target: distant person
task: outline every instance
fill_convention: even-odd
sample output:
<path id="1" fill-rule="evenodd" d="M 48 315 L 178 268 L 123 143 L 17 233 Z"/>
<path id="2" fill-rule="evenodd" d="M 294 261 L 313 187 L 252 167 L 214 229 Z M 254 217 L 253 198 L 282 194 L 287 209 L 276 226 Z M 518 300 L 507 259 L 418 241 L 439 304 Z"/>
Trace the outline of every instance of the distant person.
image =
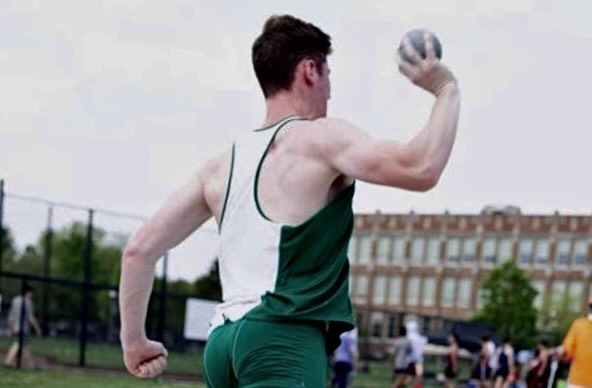
<path id="1" fill-rule="evenodd" d="M 399 336 L 394 340 L 393 347 L 393 363 L 394 381 L 391 388 L 400 388 L 409 384 L 411 377 L 415 375 L 415 364 L 411 362 L 412 353 L 413 351 L 411 341 L 407 336 L 407 330 L 405 326 L 401 326 L 399 330 Z"/>
<path id="2" fill-rule="evenodd" d="M 514 350 L 512 346 L 509 338 L 504 338 L 503 344 L 497 351 L 495 356 L 497 361 L 497 368 L 494 377 L 494 388 L 505 388 L 509 387 L 515 376 Z"/>
<path id="3" fill-rule="evenodd" d="M 352 374 L 356 369 L 357 362 L 359 354 L 358 349 L 358 338 L 357 329 L 356 329 L 340 334 L 341 343 L 334 353 L 334 363 L 333 368 L 334 374 L 331 386 L 333 388 L 347 388 Z"/>
<path id="4" fill-rule="evenodd" d="M 410 340 L 412 349 L 411 358 L 411 363 L 414 364 L 409 367 L 414 371 L 413 380 L 413 386 L 420 386 L 423 378 L 423 371 L 424 349 L 428 339 L 420 334 L 417 322 L 412 321 L 406 324 L 407 332 L 407 336 Z"/>
<path id="5" fill-rule="evenodd" d="M 569 387 L 592 387 L 592 298 L 588 303 L 588 313 L 587 317 L 578 318 L 572 324 L 563 342 L 561 349 L 563 355 L 571 361 L 571 365 L 568 380 Z"/>
<path id="6" fill-rule="evenodd" d="M 446 365 L 444 370 L 445 382 L 445 386 L 448 388 L 452 388 L 456 386 L 456 382 L 458 375 L 459 368 L 458 355 L 459 348 L 458 343 L 458 337 L 453 333 L 448 336 L 448 345 L 449 343 L 446 359 Z"/>
<path id="7" fill-rule="evenodd" d="M 34 291 L 29 285 L 24 285 L 21 295 L 12 298 L 11 306 L 8 315 L 8 322 L 9 328 L 15 340 L 9 349 L 4 360 L 4 366 L 9 367 L 16 366 L 16 359 L 19 349 L 19 341 L 22 329 L 23 342 L 22 355 L 25 367 L 30 368 L 34 368 L 34 361 L 29 345 L 30 329 L 32 326 L 37 335 L 41 337 L 41 329 L 34 315 L 34 308 L 32 298 Z"/>
<path id="8" fill-rule="evenodd" d="M 534 358 L 529 364 L 526 377 L 527 388 L 547 388 L 550 372 L 549 346 L 547 340 L 543 340 L 538 343 L 534 353 Z"/>
<path id="9" fill-rule="evenodd" d="M 492 358 L 495 348 L 495 344 L 492 351 L 492 343 L 489 336 L 485 335 L 481 337 L 481 346 L 478 354 L 477 361 L 474 367 L 471 375 L 471 379 L 477 382 L 478 386 L 486 388 L 490 386 L 491 384 L 492 371 L 490 359 Z"/>

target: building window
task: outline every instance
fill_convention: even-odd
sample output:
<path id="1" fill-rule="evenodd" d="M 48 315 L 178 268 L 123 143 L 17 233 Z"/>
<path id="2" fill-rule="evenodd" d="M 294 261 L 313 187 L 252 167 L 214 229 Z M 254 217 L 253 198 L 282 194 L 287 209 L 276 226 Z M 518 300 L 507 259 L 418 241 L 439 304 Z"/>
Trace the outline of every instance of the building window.
<path id="1" fill-rule="evenodd" d="M 368 276 L 365 274 L 359 274 L 356 278 L 354 291 L 353 298 L 355 302 L 360 303 L 367 303 L 368 283 Z"/>
<path id="2" fill-rule="evenodd" d="M 382 334 L 384 323 L 384 314 L 379 312 L 375 312 L 371 314 L 371 324 L 370 322 L 371 329 L 371 333 L 372 337 L 378 338 L 382 338 Z"/>
<path id="3" fill-rule="evenodd" d="M 496 242 L 495 238 L 488 237 L 483 240 L 483 252 L 482 254 L 483 264 L 489 266 L 493 266 L 497 263 L 496 248 Z"/>
<path id="4" fill-rule="evenodd" d="M 420 282 L 420 278 L 417 276 L 410 276 L 407 281 L 407 287 L 406 292 L 407 290 L 406 301 L 408 306 L 416 306 L 419 304 Z"/>
<path id="5" fill-rule="evenodd" d="M 377 255 L 376 260 L 377 264 L 386 265 L 389 263 L 391 243 L 392 240 L 390 236 L 380 236 L 378 239 L 377 251 Z"/>
<path id="6" fill-rule="evenodd" d="M 447 277 L 442 280 L 441 304 L 444 307 L 454 307 L 455 297 L 456 278 Z"/>
<path id="7" fill-rule="evenodd" d="M 566 267 L 569 265 L 570 259 L 571 241 L 566 238 L 562 238 L 557 241 L 556 250 L 555 261 L 555 265 L 559 267 Z"/>
<path id="8" fill-rule="evenodd" d="M 393 263 L 398 265 L 402 265 L 405 261 L 406 257 L 405 256 L 405 238 L 402 236 L 396 236 L 393 240 Z"/>
<path id="9" fill-rule="evenodd" d="M 569 285 L 569 298 L 568 302 L 571 310 L 575 312 L 579 312 L 581 310 L 582 302 L 584 291 L 584 284 L 580 281 L 572 281 Z"/>
<path id="10" fill-rule="evenodd" d="M 452 264 L 457 264 L 460 260 L 460 239 L 458 238 L 449 238 L 446 245 L 447 257 L 447 261 Z"/>
<path id="11" fill-rule="evenodd" d="M 468 278 L 464 278 L 459 281 L 458 290 L 457 307 L 462 308 L 469 308 L 470 304 L 472 292 L 472 279 Z"/>
<path id="12" fill-rule="evenodd" d="M 440 265 L 440 237 L 432 237 L 428 239 L 427 256 L 427 265 Z"/>
<path id="13" fill-rule="evenodd" d="M 350 240 L 348 247 L 348 257 L 351 263 L 355 263 L 357 260 L 357 256 L 356 252 L 357 242 L 358 239 L 357 236 L 353 235 Z"/>
<path id="14" fill-rule="evenodd" d="M 535 259 L 538 266 L 544 266 L 548 265 L 549 259 L 549 241 L 546 239 L 538 239 L 536 243 Z"/>
<path id="15" fill-rule="evenodd" d="M 530 266 L 533 253 L 533 246 L 534 244 L 532 239 L 527 239 L 520 240 L 519 251 L 519 264 L 522 266 Z"/>
<path id="16" fill-rule="evenodd" d="M 358 241 L 359 247 L 359 254 L 358 258 L 357 263 L 362 265 L 366 265 L 371 262 L 372 248 L 372 238 L 369 234 L 360 236 Z"/>
<path id="17" fill-rule="evenodd" d="M 579 239 L 575 241 L 574 248 L 574 253 L 573 262 L 575 266 L 586 266 L 588 259 L 588 241 L 584 239 Z"/>
<path id="18" fill-rule="evenodd" d="M 464 239 L 463 244 L 463 263 L 470 264 L 474 263 L 475 261 L 476 249 L 476 245 L 475 238 L 471 237 L 469 237 Z"/>
<path id="19" fill-rule="evenodd" d="M 562 280 L 556 280 L 553 282 L 552 291 L 553 305 L 556 305 L 563 304 L 567 295 L 567 282 Z"/>
<path id="20" fill-rule="evenodd" d="M 498 257 L 500 262 L 504 262 L 513 260 L 512 243 L 512 239 L 510 238 L 501 238 L 499 242 L 499 253 Z"/>
<path id="21" fill-rule="evenodd" d="M 388 330 L 387 335 L 389 338 L 393 338 L 397 336 L 398 336 L 398 320 L 396 316 L 392 314 L 389 318 L 388 323 Z"/>
<path id="22" fill-rule="evenodd" d="M 387 286 L 386 281 L 386 276 L 382 275 L 377 275 L 374 279 L 373 302 L 375 304 L 381 305 L 385 303 L 386 291 L 387 293 L 386 286 Z"/>
<path id="23" fill-rule="evenodd" d="M 412 264 L 420 265 L 423 264 L 424 250 L 425 238 L 421 237 L 414 237 L 412 244 L 411 259 Z"/>
<path id="24" fill-rule="evenodd" d="M 488 297 L 489 293 L 488 291 L 481 288 L 480 287 L 478 292 L 477 299 L 477 308 L 480 309 L 485 305 L 486 299 Z"/>
<path id="25" fill-rule="evenodd" d="M 541 280 L 536 280 L 531 282 L 531 283 L 533 287 L 537 292 L 537 294 L 535 298 L 534 303 L 535 308 L 540 309 L 542 308 L 544 299 L 545 297 L 545 282 Z"/>
<path id="26" fill-rule="evenodd" d="M 426 307 L 431 307 L 435 305 L 436 289 L 436 282 L 435 278 L 429 277 L 423 279 L 422 305 Z"/>
<path id="27" fill-rule="evenodd" d="M 396 306 L 401 305 L 401 276 L 397 275 L 390 278 L 388 303 L 391 305 Z"/>

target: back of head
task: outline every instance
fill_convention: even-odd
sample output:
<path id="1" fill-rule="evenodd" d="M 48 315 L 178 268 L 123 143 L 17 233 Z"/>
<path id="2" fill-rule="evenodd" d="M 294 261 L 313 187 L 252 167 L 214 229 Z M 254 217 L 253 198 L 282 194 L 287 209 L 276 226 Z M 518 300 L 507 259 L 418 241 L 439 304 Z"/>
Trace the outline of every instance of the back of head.
<path id="1" fill-rule="evenodd" d="M 399 336 L 404 337 L 407 335 L 407 330 L 405 326 L 401 326 L 399 329 Z"/>
<path id="2" fill-rule="evenodd" d="M 266 98 L 272 97 L 281 90 L 290 90 L 294 77 L 294 72 L 299 62 L 304 59 L 312 59 L 317 63 L 319 72 L 331 51 L 331 37 L 314 25 L 303 21 L 290 15 L 272 16 L 266 21 L 261 34 L 255 41 L 252 47 L 252 61 L 257 78 Z"/>
<path id="3" fill-rule="evenodd" d="M 24 295 L 31 294 L 35 291 L 34 290 L 30 285 L 26 284 L 22 287 L 22 289 L 21 294 Z"/>

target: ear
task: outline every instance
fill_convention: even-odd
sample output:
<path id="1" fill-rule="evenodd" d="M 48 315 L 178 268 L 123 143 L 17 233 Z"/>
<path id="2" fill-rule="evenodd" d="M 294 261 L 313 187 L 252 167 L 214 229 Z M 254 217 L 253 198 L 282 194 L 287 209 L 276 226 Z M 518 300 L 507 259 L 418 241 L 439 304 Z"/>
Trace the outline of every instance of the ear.
<path id="1" fill-rule="evenodd" d="M 317 81 L 319 75 L 318 71 L 317 66 L 314 60 L 310 59 L 305 59 L 301 61 L 300 65 L 302 68 L 302 72 L 305 83 L 310 86 L 314 85 Z"/>

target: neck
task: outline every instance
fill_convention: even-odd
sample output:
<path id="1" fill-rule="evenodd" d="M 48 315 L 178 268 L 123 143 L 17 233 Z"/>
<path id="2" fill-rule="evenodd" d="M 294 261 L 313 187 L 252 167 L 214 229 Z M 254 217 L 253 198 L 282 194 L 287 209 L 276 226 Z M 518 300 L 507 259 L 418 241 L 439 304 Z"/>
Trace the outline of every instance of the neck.
<path id="1" fill-rule="evenodd" d="M 286 117 L 293 116 L 305 117 L 311 119 L 315 118 L 313 113 L 314 111 L 303 97 L 293 92 L 280 92 L 267 100 L 266 101 L 266 116 L 264 126 L 268 126 L 277 122 Z"/>
<path id="2" fill-rule="evenodd" d="M 592 321 L 592 312 L 590 312 L 587 317 L 588 317 L 589 320 Z"/>

